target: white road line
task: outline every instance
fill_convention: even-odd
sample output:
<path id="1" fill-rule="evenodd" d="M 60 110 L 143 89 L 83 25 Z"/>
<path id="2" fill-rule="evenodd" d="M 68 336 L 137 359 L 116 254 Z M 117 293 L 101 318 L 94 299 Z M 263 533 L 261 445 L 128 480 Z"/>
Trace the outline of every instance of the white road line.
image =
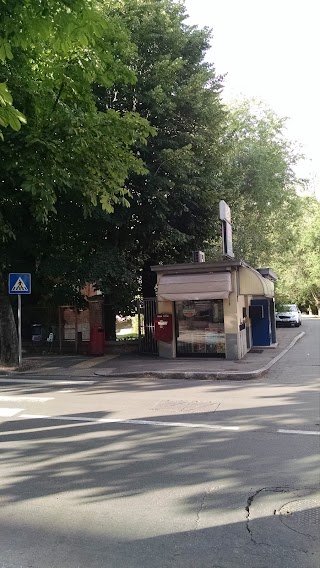
<path id="1" fill-rule="evenodd" d="M 295 430 L 290 430 L 278 429 L 277 432 L 285 434 L 292 434 L 311 435 L 320 435 L 320 431 L 313 431 Z"/>
<path id="2" fill-rule="evenodd" d="M 4 378 L 2 375 L 0 378 L 0 384 L 3 383 L 23 384 L 44 385 L 48 385 L 52 386 L 61 385 L 92 385 L 98 381 L 94 380 L 53 380 L 47 379 L 49 380 L 43 379 L 16 379 Z"/>
<path id="3" fill-rule="evenodd" d="M 23 410 L 25 409 L 17 408 L 0 408 L 0 417 L 11 417 L 17 414 Z"/>
<path id="4" fill-rule="evenodd" d="M 16 402 L 20 401 L 25 402 L 46 402 L 50 400 L 54 400 L 54 398 L 52 397 L 38 397 L 18 396 L 0 396 L 0 402 Z"/>
<path id="5" fill-rule="evenodd" d="M 238 431 L 239 427 L 220 426 L 201 423 L 168 422 L 133 419 L 100 419 L 87 417 L 59 416 L 25 414 L 21 414 L 19 418 L 34 419 L 43 419 L 63 421 L 90 422 L 88 423 L 116 424 L 116 423 L 123 424 L 134 424 L 141 425 L 160 426 L 173 427 L 196 428 L 219 430 L 225 430 Z"/>
<path id="6" fill-rule="evenodd" d="M 19 418 L 28 419 L 41 419 L 66 422 L 70 421 L 74 422 L 78 422 L 102 424 L 132 424 L 153 426 L 176 427 L 206 429 L 220 431 L 239 431 L 240 427 L 234 426 L 221 426 L 202 423 L 174 422 L 157 421 L 137 419 L 101 419 L 82 416 L 55 416 L 36 414 L 20 414 Z M 320 431 L 289 430 L 279 429 L 278 428 L 277 433 L 290 434 L 313 435 L 320 435 Z M 19 413 L 22 409 L 14 409 Z"/>

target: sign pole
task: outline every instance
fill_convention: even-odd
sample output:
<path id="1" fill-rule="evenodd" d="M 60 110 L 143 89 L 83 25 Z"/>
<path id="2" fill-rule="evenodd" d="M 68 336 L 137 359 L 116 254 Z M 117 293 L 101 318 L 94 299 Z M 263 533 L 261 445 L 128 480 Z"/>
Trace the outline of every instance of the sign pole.
<path id="1" fill-rule="evenodd" d="M 18 363 L 20 368 L 22 364 L 22 344 L 21 325 L 21 294 L 18 294 Z"/>
<path id="2" fill-rule="evenodd" d="M 9 294 L 18 295 L 18 359 L 18 363 L 20 368 L 22 364 L 22 343 L 21 322 L 22 318 L 21 309 L 21 295 L 27 294 L 31 294 L 31 273 L 9 273 L 8 284 L 8 290 Z"/>

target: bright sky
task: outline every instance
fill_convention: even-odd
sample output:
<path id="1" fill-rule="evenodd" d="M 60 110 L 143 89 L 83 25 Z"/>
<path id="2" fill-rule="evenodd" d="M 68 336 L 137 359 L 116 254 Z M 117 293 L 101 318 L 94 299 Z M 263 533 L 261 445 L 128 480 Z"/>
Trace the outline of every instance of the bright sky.
<path id="1" fill-rule="evenodd" d="M 225 79 L 224 100 L 242 96 L 262 98 L 278 115 L 289 117 L 287 134 L 288 138 L 299 141 L 307 160 L 299 165 L 297 174 L 314 178 L 314 188 L 320 196 L 320 157 L 319 153 L 320 121 L 320 30 L 320 0 L 185 0 L 185 4 L 190 17 L 188 23 L 202 27 L 207 26 L 213 29 L 212 47 L 207 58 L 214 63 L 218 74 L 228 74 Z"/>

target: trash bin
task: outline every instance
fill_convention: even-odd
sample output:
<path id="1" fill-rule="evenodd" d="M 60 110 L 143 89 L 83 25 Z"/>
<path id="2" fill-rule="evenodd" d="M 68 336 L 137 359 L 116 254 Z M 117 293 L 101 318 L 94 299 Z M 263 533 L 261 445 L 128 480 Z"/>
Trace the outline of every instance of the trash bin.
<path id="1" fill-rule="evenodd" d="M 33 324 L 32 327 L 32 343 L 38 343 L 43 341 L 44 339 L 45 330 L 43 325 L 41 324 Z"/>

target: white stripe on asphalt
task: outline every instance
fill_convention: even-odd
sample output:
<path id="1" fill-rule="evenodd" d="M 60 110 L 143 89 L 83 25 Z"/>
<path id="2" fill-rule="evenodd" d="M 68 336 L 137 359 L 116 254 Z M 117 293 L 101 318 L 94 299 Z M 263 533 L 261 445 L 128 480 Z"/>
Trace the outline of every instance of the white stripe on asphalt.
<path id="1" fill-rule="evenodd" d="M 34 419 L 42 419 L 66 421 L 86 422 L 108 424 L 133 424 L 142 425 L 159 426 L 174 427 L 197 428 L 202 428 L 216 430 L 230 430 L 235 431 L 239 430 L 239 427 L 221 426 L 199 423 L 171 422 L 155 421 L 135 419 L 100 419 L 85 417 L 61 416 L 36 415 L 30 414 L 21 414 L 19 418 Z"/>
<path id="2" fill-rule="evenodd" d="M 0 402 L 16 402 L 20 401 L 25 402 L 46 402 L 50 400 L 54 400 L 54 398 L 52 397 L 38 397 L 18 396 L 0 396 Z"/>
<path id="3" fill-rule="evenodd" d="M 293 434 L 312 435 L 320 435 L 320 431 L 313 431 L 295 430 L 290 430 L 278 429 L 277 432 L 285 434 Z"/>
<path id="4" fill-rule="evenodd" d="M 58 385 L 78 385 L 82 384 L 87 385 L 93 385 L 98 381 L 94 380 L 63 380 L 29 379 L 16 379 L 4 378 L 4 376 L 0 376 L 0 383 L 5 383 L 22 384 L 45 385 L 55 386 Z"/>
<path id="5" fill-rule="evenodd" d="M 17 414 L 23 410 L 25 409 L 17 408 L 0 408 L 0 417 L 11 417 Z"/>
<path id="6" fill-rule="evenodd" d="M 42 419 L 58 421 L 66 421 L 81 422 L 107 424 L 131 424 L 155 426 L 176 427 L 206 429 L 222 431 L 238 431 L 240 428 L 236 426 L 222 426 L 200 423 L 176 422 L 155 421 L 138 419 L 101 419 L 82 416 L 75 417 L 73 416 L 54 416 L 35 414 L 20 414 L 19 418 L 30 419 Z M 320 435 L 319 431 L 288 430 L 279 429 L 278 428 L 277 433 L 290 434 L 315 435 Z M 21 410 L 17 409 L 18 413 Z"/>

